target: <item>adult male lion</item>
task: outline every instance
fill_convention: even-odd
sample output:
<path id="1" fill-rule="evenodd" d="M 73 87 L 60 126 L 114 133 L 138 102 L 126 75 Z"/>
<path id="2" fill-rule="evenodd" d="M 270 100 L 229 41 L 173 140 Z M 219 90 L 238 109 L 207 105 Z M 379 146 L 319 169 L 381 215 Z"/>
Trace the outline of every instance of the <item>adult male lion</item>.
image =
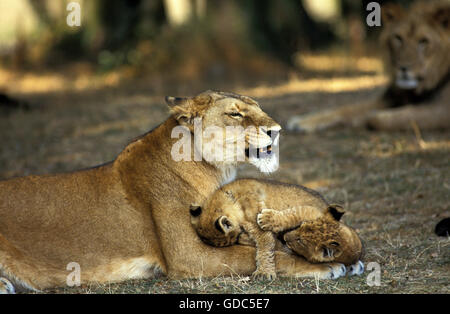
<path id="1" fill-rule="evenodd" d="M 167 98 L 172 114 L 164 123 L 129 144 L 114 161 L 94 168 L 65 174 L 23 177 L 0 182 L 0 275 L 7 278 L 20 288 L 39 289 L 66 284 L 66 279 L 73 269 L 67 270 L 67 265 L 74 261 L 81 266 L 81 282 L 105 282 L 118 281 L 134 278 L 148 278 L 158 270 L 172 278 L 178 278 L 235 274 L 251 274 L 255 268 L 255 248 L 246 246 L 234 246 L 226 248 L 215 248 L 204 244 L 195 233 L 190 222 L 189 206 L 193 203 L 200 203 L 217 188 L 233 178 L 238 162 L 234 160 L 220 161 L 176 161 L 172 158 L 174 144 L 180 140 L 171 136 L 176 127 L 184 126 L 189 134 L 194 132 L 195 118 L 201 118 L 203 130 L 210 126 L 222 127 L 229 126 L 256 127 L 257 131 L 245 137 L 246 149 L 265 147 L 254 147 L 258 142 L 268 146 L 276 144 L 280 126 L 261 110 L 258 104 L 250 98 L 230 93 L 208 91 L 191 98 Z M 282 275 L 293 276 L 307 276 L 316 274 L 323 278 L 335 278 L 341 275 L 341 264 L 311 264 L 300 258 L 278 251 L 276 255 L 277 272 Z M 264 171 L 269 172 L 275 170 L 273 161 L 277 154 L 255 155 L 249 154 L 244 159 Z M 211 143 L 207 139 L 203 144 L 203 151 Z"/>
<path id="2" fill-rule="evenodd" d="M 450 124 L 450 59 L 449 55 L 450 47 L 450 1 L 446 0 L 418 2 L 407 11 L 397 5 L 387 5 L 382 8 L 383 30 L 380 39 L 383 48 L 388 54 L 387 64 L 391 79 L 390 85 L 380 100 L 358 105 L 347 105 L 331 110 L 294 117 L 288 121 L 288 129 L 300 131 L 311 132 L 341 124 L 358 126 L 365 125 L 376 129 L 389 130 L 402 130 L 410 128 L 415 123 L 419 128 L 428 129 L 448 128 Z"/>

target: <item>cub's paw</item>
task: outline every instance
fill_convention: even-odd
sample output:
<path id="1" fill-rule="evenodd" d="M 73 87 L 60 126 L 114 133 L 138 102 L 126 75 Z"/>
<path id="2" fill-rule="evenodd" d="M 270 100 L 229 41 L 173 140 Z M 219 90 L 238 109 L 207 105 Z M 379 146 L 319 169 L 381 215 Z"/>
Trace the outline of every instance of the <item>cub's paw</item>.
<path id="1" fill-rule="evenodd" d="M 266 231 L 278 232 L 282 230 L 277 230 L 280 228 L 277 228 L 275 219 L 274 215 L 276 211 L 272 209 L 265 208 L 260 211 L 262 212 L 257 215 L 257 222 L 260 228 L 265 231 Z"/>
<path id="2" fill-rule="evenodd" d="M 253 272 L 252 277 L 254 279 L 260 279 L 267 280 L 271 281 L 276 279 L 277 276 L 275 271 L 270 271 L 260 270 L 258 269 Z"/>
<path id="3" fill-rule="evenodd" d="M 339 278 L 345 276 L 347 270 L 344 264 L 336 263 L 331 263 L 326 265 L 329 267 L 329 270 L 322 275 L 322 279 L 332 279 L 334 280 Z"/>
<path id="4" fill-rule="evenodd" d="M 5 278 L 1 277 L 0 280 L 0 294 L 15 294 L 15 290 L 14 287 L 10 281 Z"/>
<path id="5" fill-rule="evenodd" d="M 348 276 L 360 275 L 363 274 L 364 270 L 364 265 L 362 261 L 358 261 L 358 262 L 354 264 L 347 267 Z"/>

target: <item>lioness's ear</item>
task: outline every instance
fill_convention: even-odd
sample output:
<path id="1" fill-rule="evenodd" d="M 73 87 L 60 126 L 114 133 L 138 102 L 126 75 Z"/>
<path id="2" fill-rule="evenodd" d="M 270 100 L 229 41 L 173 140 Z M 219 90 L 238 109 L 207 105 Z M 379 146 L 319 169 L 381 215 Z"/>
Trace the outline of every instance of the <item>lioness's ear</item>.
<path id="1" fill-rule="evenodd" d="M 210 105 L 213 100 L 213 99 L 210 95 L 203 93 L 192 98 L 192 100 L 194 104 L 197 108 L 199 110 L 203 109 L 205 107 Z"/>
<path id="2" fill-rule="evenodd" d="M 181 106 L 187 103 L 189 99 L 190 98 L 174 97 L 170 96 L 166 96 L 165 99 L 166 102 L 169 107 L 172 108 L 175 106 Z"/>
<path id="3" fill-rule="evenodd" d="M 344 211 L 342 206 L 335 204 L 331 205 L 330 205 L 327 210 L 327 214 L 331 215 L 332 218 L 337 221 L 340 221 L 341 217 L 344 215 L 345 211 Z"/>
<path id="4" fill-rule="evenodd" d="M 231 230 L 233 227 L 233 225 L 229 219 L 225 216 L 222 216 L 216 220 L 215 225 L 216 229 L 225 234 L 228 234 Z"/>
<path id="5" fill-rule="evenodd" d="M 167 96 L 165 99 L 170 109 L 171 113 L 176 120 L 182 125 L 190 127 L 194 124 L 194 118 L 201 116 L 205 109 L 210 105 L 212 101 L 212 97 L 204 94 L 200 94 L 192 98 L 184 98 Z"/>
<path id="6" fill-rule="evenodd" d="M 190 207 L 190 213 L 192 217 L 197 217 L 202 213 L 202 209 L 201 206 L 193 204 Z"/>
<path id="7" fill-rule="evenodd" d="M 384 25 L 385 25 L 395 22 L 399 20 L 404 16 L 405 12 L 405 11 L 402 6 L 392 3 L 388 3 L 390 4 L 383 5 L 381 9 L 383 26 Z"/>
<path id="8" fill-rule="evenodd" d="M 166 96 L 165 99 L 170 109 L 170 111 L 174 118 L 182 125 L 187 125 L 192 124 L 194 116 L 192 111 L 191 100 L 188 98 L 174 97 L 170 96 Z"/>

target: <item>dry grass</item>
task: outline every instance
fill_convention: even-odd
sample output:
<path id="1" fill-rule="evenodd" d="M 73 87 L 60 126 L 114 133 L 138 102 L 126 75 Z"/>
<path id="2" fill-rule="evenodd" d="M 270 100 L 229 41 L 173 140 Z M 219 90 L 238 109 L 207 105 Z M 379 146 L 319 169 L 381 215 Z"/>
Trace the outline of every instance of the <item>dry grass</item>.
<path id="1" fill-rule="evenodd" d="M 450 260 L 449 239 L 439 238 L 433 234 L 433 228 L 440 219 L 450 215 L 450 132 L 422 132 L 386 133 L 344 129 L 340 128 L 314 135 L 282 134 L 281 167 L 272 177 L 284 181 L 304 184 L 320 191 L 330 200 L 344 204 L 348 211 L 344 218 L 345 222 L 357 229 L 364 241 L 366 249 L 365 262 L 378 262 L 381 267 L 381 287 L 371 287 L 366 283 L 367 273 L 360 277 L 344 278 L 334 281 L 318 281 L 314 279 L 297 279 L 281 278 L 273 282 L 253 281 L 246 277 L 221 278 L 172 281 L 163 277 L 150 280 L 129 281 L 121 284 L 91 285 L 73 289 L 66 288 L 46 291 L 60 293 L 450 293 Z M 45 89 L 31 90 L 16 88 L 15 93 L 41 108 L 28 112 L 18 112 L 0 118 L 0 178 L 67 171 L 95 165 L 113 159 L 131 139 L 163 121 L 168 114 L 162 99 L 165 92 L 193 94 L 211 86 L 198 86 L 190 91 L 187 85 L 153 86 L 151 81 L 145 81 L 140 87 L 119 84 L 112 89 L 90 89 L 67 93 Z M 240 87 L 235 89 L 256 95 L 264 109 L 283 124 L 291 115 L 351 102 L 355 103 L 376 97 L 380 93 L 382 81 L 372 84 L 377 77 L 341 78 L 343 87 L 330 90 L 311 87 L 311 83 L 298 81 L 282 83 L 274 90 L 267 87 L 259 89 Z M 252 167 L 243 167 L 241 176 L 261 177 Z M 317 79 L 318 84 L 326 85 L 330 81 Z"/>

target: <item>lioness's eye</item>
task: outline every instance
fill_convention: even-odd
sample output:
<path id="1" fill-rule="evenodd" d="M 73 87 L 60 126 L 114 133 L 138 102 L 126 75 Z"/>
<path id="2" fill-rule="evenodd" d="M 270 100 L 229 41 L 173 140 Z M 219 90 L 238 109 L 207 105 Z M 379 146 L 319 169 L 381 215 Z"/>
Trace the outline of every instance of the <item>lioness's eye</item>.
<path id="1" fill-rule="evenodd" d="M 422 47 L 426 47 L 424 46 L 428 45 L 429 41 L 427 38 L 423 38 L 419 40 L 419 45 Z"/>
<path id="2" fill-rule="evenodd" d="M 241 116 L 243 115 L 238 112 L 232 112 L 227 114 L 230 116 L 235 117 L 243 117 Z"/>

